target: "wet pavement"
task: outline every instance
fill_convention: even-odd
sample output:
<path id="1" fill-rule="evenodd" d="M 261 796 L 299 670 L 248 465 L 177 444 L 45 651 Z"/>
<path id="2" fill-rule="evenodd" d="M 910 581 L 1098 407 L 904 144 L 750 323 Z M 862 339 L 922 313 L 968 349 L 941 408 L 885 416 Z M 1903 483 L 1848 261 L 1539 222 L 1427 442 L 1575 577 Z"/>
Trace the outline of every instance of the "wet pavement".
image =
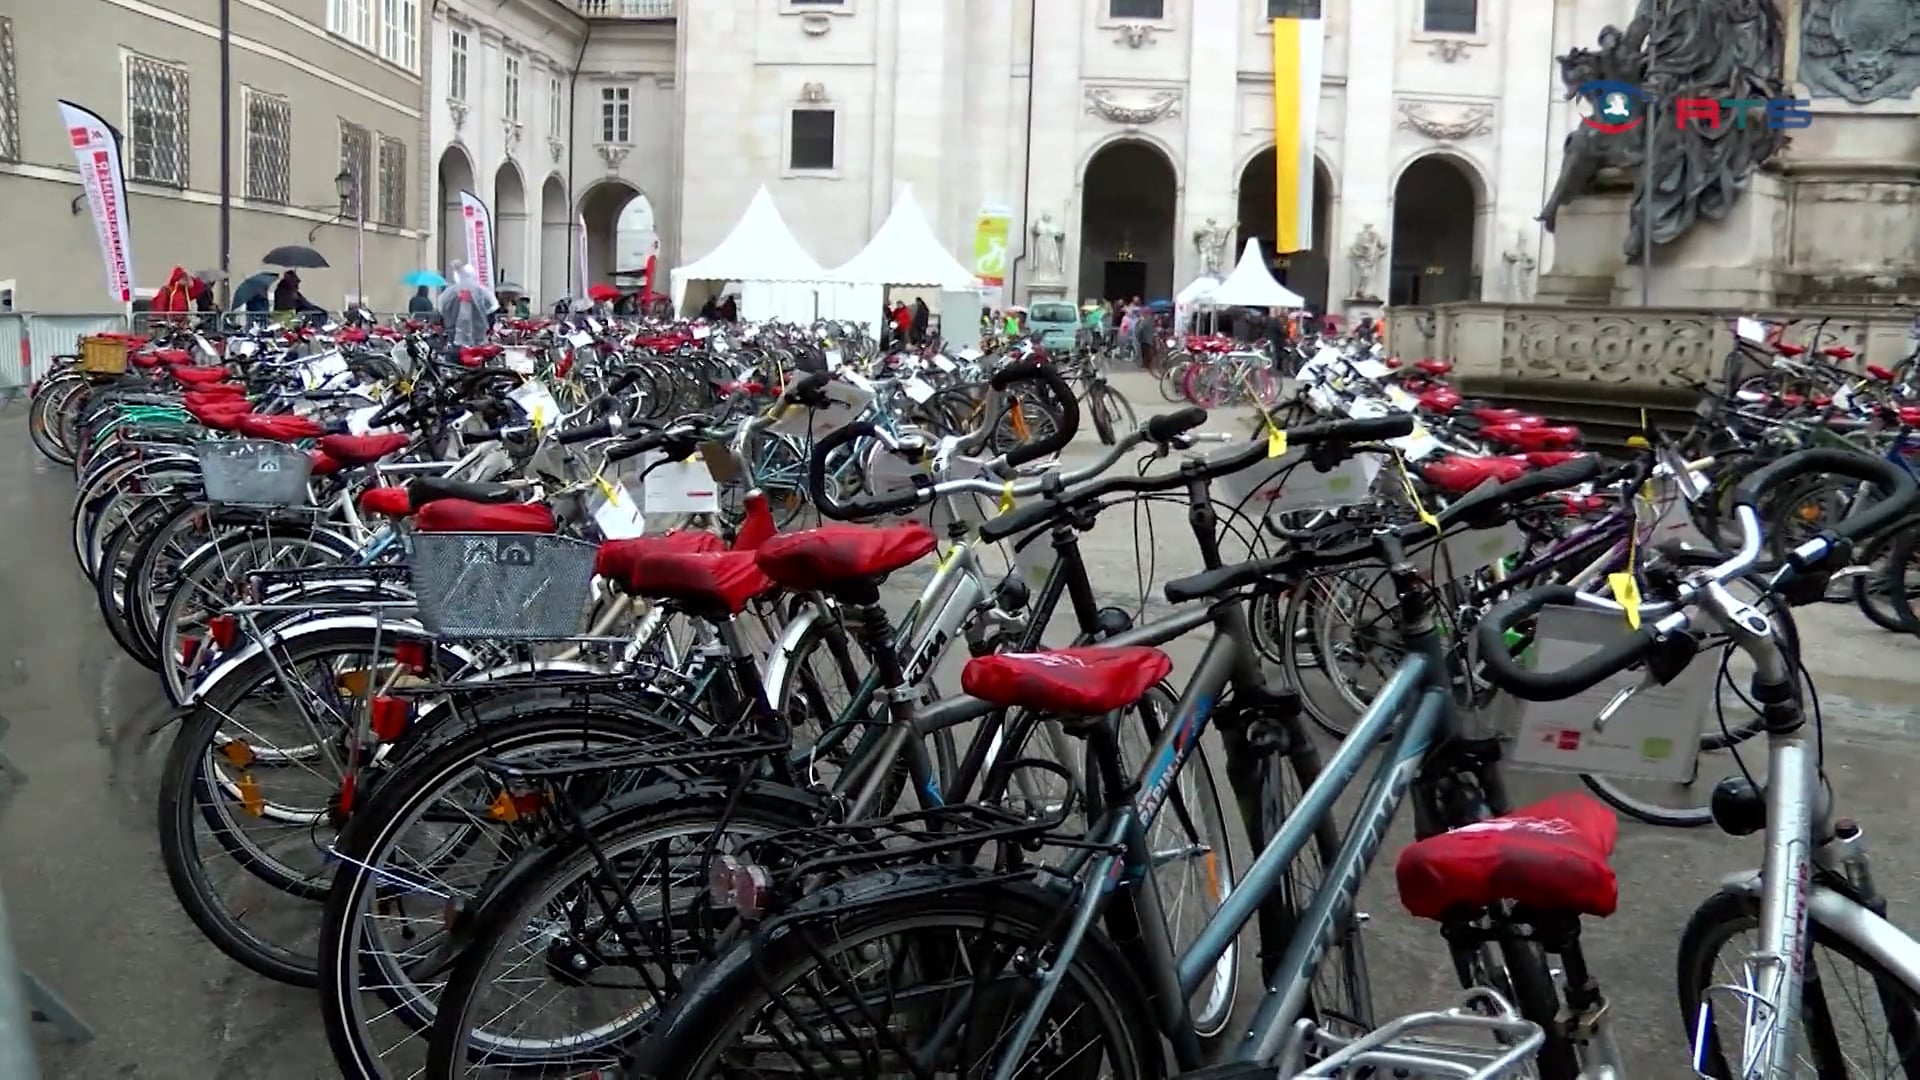
<path id="1" fill-rule="evenodd" d="M 69 552 L 71 474 L 44 462 L 26 439 L 23 402 L 0 409 L 0 717 L 7 725 L 0 747 L 25 777 L 0 804 L 0 878 L 19 958 L 98 1030 L 93 1042 L 72 1046 L 36 1025 L 36 1047 L 48 1078 L 175 1080 L 305 1080 L 335 1076 L 310 993 L 275 985 L 236 966 L 205 941 L 177 907 L 158 857 L 153 805 L 166 744 L 155 676 L 122 655 L 99 620 L 93 594 Z M 1827 710 L 1826 762 L 1841 812 L 1864 823 L 1895 922 L 1914 926 L 1920 794 L 1920 648 L 1873 627 L 1849 606 L 1823 606 L 1799 612 L 1807 660 Z M 1617 1034 L 1635 1077 L 1677 1077 L 1688 1073 L 1673 976 L 1674 947 L 1686 918 L 1725 873 L 1757 864 L 1758 841 L 1732 839 L 1712 830 L 1666 830 L 1625 823 L 1615 861 L 1622 899 L 1619 914 L 1588 927 L 1587 953 L 1612 1002 Z M 1372 916 L 1365 945 L 1380 1014 L 1451 1003 L 1450 971 L 1437 932 L 1400 912 L 1392 891 L 1392 860 L 1408 838 L 1401 822 L 1362 896 Z M 1149 559 L 1160 582 L 1196 567 L 1180 510 L 1165 507 L 1142 520 L 1119 512 L 1086 539 L 1085 554 L 1112 602 L 1135 606 L 1137 566 Z M 1511 773 L 1518 799 L 1579 785 L 1570 776 Z M 1163 408 L 1149 383 L 1130 377 L 1120 384 L 1141 407 Z M 1184 668 L 1199 653 L 1197 639 L 1170 648 Z M 1249 1013 L 1255 986 L 1242 979 L 1241 1010 Z M 1095 447 L 1072 450 L 1074 460 L 1091 460 Z"/>

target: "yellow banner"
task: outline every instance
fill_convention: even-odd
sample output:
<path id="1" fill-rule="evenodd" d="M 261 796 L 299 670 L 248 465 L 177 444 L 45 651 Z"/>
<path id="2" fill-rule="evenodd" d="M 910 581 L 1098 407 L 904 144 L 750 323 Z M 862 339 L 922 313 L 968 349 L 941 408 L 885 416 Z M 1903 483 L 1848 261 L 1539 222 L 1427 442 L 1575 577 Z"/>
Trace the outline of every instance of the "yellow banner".
<path id="1" fill-rule="evenodd" d="M 986 287 L 1003 287 L 1008 266 L 1008 248 L 1011 218 L 1009 210 L 983 209 L 977 216 L 974 247 L 974 273 Z"/>
<path id="2" fill-rule="evenodd" d="M 1276 253 L 1283 254 L 1310 249 L 1313 235 L 1313 206 L 1314 148 L 1321 84 L 1324 35 L 1320 19 L 1277 18 L 1272 20 L 1273 80 L 1276 181 Z"/>

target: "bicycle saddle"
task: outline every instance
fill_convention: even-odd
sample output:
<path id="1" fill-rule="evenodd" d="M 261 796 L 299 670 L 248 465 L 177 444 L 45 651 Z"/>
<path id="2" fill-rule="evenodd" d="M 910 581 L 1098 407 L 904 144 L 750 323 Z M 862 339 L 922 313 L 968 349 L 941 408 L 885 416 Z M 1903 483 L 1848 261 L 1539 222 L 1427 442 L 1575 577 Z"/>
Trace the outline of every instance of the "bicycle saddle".
<path id="1" fill-rule="evenodd" d="M 455 499 L 477 503 L 493 505 L 515 502 L 518 498 L 517 490 L 504 484 L 463 482 L 440 477 L 424 477 L 412 481 L 408 487 L 412 509 L 417 510 L 438 500 Z"/>

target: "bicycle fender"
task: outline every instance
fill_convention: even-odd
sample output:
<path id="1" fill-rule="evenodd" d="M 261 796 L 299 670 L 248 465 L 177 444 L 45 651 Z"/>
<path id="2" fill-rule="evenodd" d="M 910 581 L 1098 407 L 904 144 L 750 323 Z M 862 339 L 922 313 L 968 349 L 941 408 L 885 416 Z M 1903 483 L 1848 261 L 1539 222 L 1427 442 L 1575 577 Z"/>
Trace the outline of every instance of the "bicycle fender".
<path id="1" fill-rule="evenodd" d="M 406 632 L 413 636 L 431 636 L 417 622 L 410 619 L 384 619 L 365 613 L 319 614 L 276 626 L 264 639 L 249 641 L 230 656 L 223 657 L 190 690 L 181 704 L 181 708 L 191 708 L 201 703 L 212 689 L 249 662 L 265 654 L 270 644 L 285 644 L 311 635 L 343 629 L 364 629 L 371 638 L 378 631 L 383 637 L 398 632 Z M 465 661 L 471 661 L 471 654 L 454 646 L 442 644 Z"/>
<path id="2" fill-rule="evenodd" d="M 1809 881 L 1807 912 L 1810 923 L 1817 923 L 1853 945 L 1884 966 L 1909 987 L 1920 987 L 1920 943 L 1890 922 L 1834 888 Z M 1761 871 L 1756 869 L 1733 873 L 1721 878 L 1719 892 L 1749 897 L 1756 905 L 1761 902 L 1763 885 Z"/>
<path id="3" fill-rule="evenodd" d="M 780 638 L 770 652 L 764 677 L 770 702 L 778 702 L 791 672 L 792 658 L 808 630 L 820 617 L 819 606 L 809 605 L 804 611 L 788 622 Z"/>

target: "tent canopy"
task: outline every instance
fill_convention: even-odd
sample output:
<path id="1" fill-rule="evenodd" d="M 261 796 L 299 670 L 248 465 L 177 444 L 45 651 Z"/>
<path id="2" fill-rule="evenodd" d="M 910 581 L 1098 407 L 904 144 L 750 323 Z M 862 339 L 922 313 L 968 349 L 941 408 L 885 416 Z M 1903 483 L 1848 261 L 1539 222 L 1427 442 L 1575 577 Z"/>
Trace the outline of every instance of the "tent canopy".
<path id="1" fill-rule="evenodd" d="M 708 254 L 688 266 L 675 268 L 671 274 L 672 292 L 676 309 L 682 306 L 689 283 L 694 281 L 754 283 L 775 282 L 820 282 L 825 276 L 821 265 L 802 247 L 782 218 L 768 190 L 762 185 L 731 232 Z"/>
<path id="2" fill-rule="evenodd" d="M 887 219 L 861 252 L 827 276 L 832 280 L 849 284 L 872 286 L 918 286 L 954 291 L 979 289 L 978 279 L 941 244 L 910 188 L 903 188 Z"/>
<path id="3" fill-rule="evenodd" d="M 1218 289 L 1221 283 L 1217 278 L 1203 275 L 1181 290 L 1174 298 L 1176 306 L 1191 306 L 1210 302 L 1212 294 Z"/>
<path id="4" fill-rule="evenodd" d="M 1297 309 L 1306 306 L 1303 298 L 1275 281 L 1262 258 L 1257 240 L 1249 239 L 1238 263 L 1230 275 L 1207 296 L 1204 302 L 1220 306 Z"/>

